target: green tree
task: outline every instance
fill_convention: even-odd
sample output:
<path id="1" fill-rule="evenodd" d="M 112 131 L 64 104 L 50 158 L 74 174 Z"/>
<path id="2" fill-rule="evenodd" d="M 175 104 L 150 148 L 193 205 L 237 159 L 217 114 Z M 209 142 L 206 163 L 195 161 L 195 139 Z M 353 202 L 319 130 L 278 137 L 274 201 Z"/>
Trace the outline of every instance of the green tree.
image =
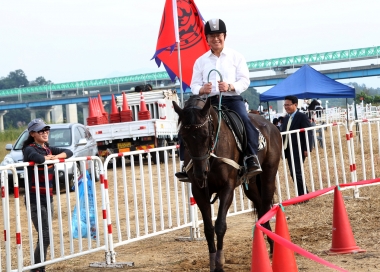
<path id="1" fill-rule="evenodd" d="M 249 104 L 249 109 L 254 109 L 255 111 L 258 107 L 260 101 L 259 94 L 255 88 L 249 88 L 241 94 L 243 98 L 243 99 L 247 99 L 247 100 Z"/>
<path id="2" fill-rule="evenodd" d="M 36 78 L 36 80 L 29 82 L 23 70 L 19 69 L 14 71 L 10 72 L 8 76 L 0 78 L 0 89 L 10 89 L 15 88 L 26 87 L 32 85 L 44 85 L 52 83 L 50 80 L 46 80 L 45 78 L 41 76 Z M 24 109 L 16 109 L 12 110 L 9 110 L 7 114 L 4 115 L 4 125 L 6 129 L 10 128 L 14 128 L 26 124 L 30 121 L 30 112 Z M 44 112 L 37 111 L 37 117 L 44 117 Z"/>
<path id="3" fill-rule="evenodd" d="M 373 98 L 372 96 L 368 94 L 368 90 L 362 90 L 361 92 L 356 94 L 355 102 L 360 104 L 363 99 L 364 103 L 371 103 L 373 102 Z"/>
<path id="4" fill-rule="evenodd" d="M 380 95 L 375 95 L 373 101 L 373 103 L 378 104 L 376 105 L 380 104 Z"/>
<path id="5" fill-rule="evenodd" d="M 53 82 L 49 80 L 47 80 L 43 77 L 42 76 L 38 77 L 33 81 L 30 82 L 30 85 L 35 86 L 39 86 L 53 84 Z"/>
<path id="6" fill-rule="evenodd" d="M 19 69 L 8 73 L 10 74 L 6 77 L 1 79 L 0 86 L 1 89 L 10 89 L 14 88 L 25 87 L 29 85 L 29 81 L 28 81 L 26 76 L 23 70 Z"/>

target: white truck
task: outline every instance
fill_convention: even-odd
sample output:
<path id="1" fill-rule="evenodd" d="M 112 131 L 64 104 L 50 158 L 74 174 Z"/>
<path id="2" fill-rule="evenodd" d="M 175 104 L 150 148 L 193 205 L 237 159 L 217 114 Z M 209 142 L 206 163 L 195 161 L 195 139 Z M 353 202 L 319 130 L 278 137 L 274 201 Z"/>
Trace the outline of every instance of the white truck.
<path id="1" fill-rule="evenodd" d="M 126 94 L 128 106 L 132 111 L 134 121 L 117 123 L 113 123 L 87 126 L 87 127 L 97 142 L 100 157 L 105 157 L 111 154 L 139 150 L 144 150 L 171 145 L 177 144 L 177 128 L 178 116 L 175 112 L 172 105 L 172 101 L 176 101 L 179 105 L 179 100 L 175 90 L 152 90 L 154 91 L 142 92 L 147 109 L 150 111 L 151 119 L 147 120 L 138 120 L 138 114 L 140 109 L 141 97 L 140 92 L 134 92 Z M 116 96 L 117 107 L 122 109 L 123 103 L 123 96 Z M 163 161 L 163 155 L 163 151 L 160 155 L 160 161 Z M 152 156 L 154 161 L 156 156 Z"/>

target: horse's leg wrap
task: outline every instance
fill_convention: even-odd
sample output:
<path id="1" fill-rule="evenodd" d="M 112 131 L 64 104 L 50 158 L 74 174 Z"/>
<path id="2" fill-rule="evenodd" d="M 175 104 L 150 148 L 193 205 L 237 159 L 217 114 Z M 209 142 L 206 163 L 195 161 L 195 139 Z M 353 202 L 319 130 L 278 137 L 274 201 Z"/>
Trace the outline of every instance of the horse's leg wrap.
<path id="1" fill-rule="evenodd" d="M 224 253 L 223 249 L 221 250 L 217 250 L 216 255 L 216 271 L 223 271 L 223 269 L 225 261 Z"/>
<path id="2" fill-rule="evenodd" d="M 209 253 L 210 268 L 210 272 L 214 272 L 215 268 L 216 257 L 216 253 Z"/>

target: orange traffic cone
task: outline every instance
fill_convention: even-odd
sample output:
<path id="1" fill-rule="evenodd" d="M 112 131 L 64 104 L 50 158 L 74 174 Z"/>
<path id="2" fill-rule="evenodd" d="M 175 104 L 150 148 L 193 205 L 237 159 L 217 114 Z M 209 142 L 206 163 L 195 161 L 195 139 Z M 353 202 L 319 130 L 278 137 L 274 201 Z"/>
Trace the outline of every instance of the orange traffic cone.
<path id="1" fill-rule="evenodd" d="M 289 272 L 298 271 L 298 268 L 296 262 L 295 256 L 293 251 L 275 242 L 274 244 L 274 248 L 272 262 L 272 266 L 273 272 L 280 271 L 284 271 Z M 286 219 L 281 207 L 279 207 L 276 216 L 276 220 L 275 233 L 280 236 L 289 241 L 291 241 Z"/>
<path id="2" fill-rule="evenodd" d="M 138 114 L 138 119 L 141 120 L 147 120 L 151 119 L 150 113 L 147 108 L 145 102 L 144 97 L 142 92 L 141 92 L 140 109 L 139 113 Z"/>
<path id="3" fill-rule="evenodd" d="M 94 103 L 97 109 L 97 113 L 100 118 L 102 115 L 102 111 L 100 105 L 101 102 L 97 99 L 99 98 L 94 98 Z"/>
<path id="4" fill-rule="evenodd" d="M 114 96 L 112 93 L 111 105 L 110 122 L 111 123 L 120 123 L 121 121 L 121 117 L 117 107 L 116 101 Z"/>
<path id="5" fill-rule="evenodd" d="M 89 96 L 88 107 L 88 111 L 89 109 L 88 116 L 89 117 L 94 117 L 95 115 L 94 109 L 93 109 L 92 105 L 91 101 L 92 102 L 90 97 Z"/>
<path id="6" fill-rule="evenodd" d="M 99 117 L 100 116 L 99 111 L 99 105 L 96 100 L 96 98 L 92 98 L 91 100 L 93 109 L 96 117 Z"/>
<path id="7" fill-rule="evenodd" d="M 85 120 L 87 120 L 87 125 L 98 125 L 102 123 L 102 119 L 99 115 L 97 106 L 99 106 L 97 102 L 96 104 L 95 101 L 93 99 L 89 98 L 89 117 Z"/>
<path id="8" fill-rule="evenodd" d="M 255 227 L 254 233 L 254 237 L 252 245 L 252 251 L 251 268 L 251 272 L 272 272 L 272 270 L 268 253 L 265 243 L 263 234 L 262 232 L 259 228 Z"/>
<path id="9" fill-rule="evenodd" d="M 128 122 L 133 121 L 133 117 L 132 110 L 129 108 L 126 94 L 123 91 L 122 95 L 123 101 L 122 109 L 120 113 L 121 122 Z M 149 112 L 143 112 L 140 114 L 139 112 L 139 120 L 144 120 L 149 118 L 146 118 L 147 114 L 147 113 L 150 114 Z"/>
<path id="10" fill-rule="evenodd" d="M 117 107 L 116 101 L 114 96 L 112 93 L 111 106 L 111 114 L 119 113 Z"/>
<path id="11" fill-rule="evenodd" d="M 333 213 L 332 236 L 332 246 L 328 253 L 329 255 L 365 252 L 365 250 L 360 249 L 356 244 L 351 227 L 349 221 L 348 215 L 345 207 L 341 192 L 337 186 L 334 190 L 334 202 Z"/>
<path id="12" fill-rule="evenodd" d="M 123 101 L 122 110 L 125 111 L 130 110 L 129 107 L 126 94 L 124 93 L 126 92 L 122 92 L 122 96 L 123 100 L 121 101 Z"/>
<path id="13" fill-rule="evenodd" d="M 98 94 L 98 101 L 102 115 L 103 113 L 107 113 L 106 112 L 104 108 L 104 105 L 103 105 L 101 97 L 99 93 Z"/>
<path id="14" fill-rule="evenodd" d="M 148 111 L 147 107 L 146 106 L 144 97 L 142 92 L 139 94 L 141 94 L 140 101 L 140 112 L 144 112 Z"/>

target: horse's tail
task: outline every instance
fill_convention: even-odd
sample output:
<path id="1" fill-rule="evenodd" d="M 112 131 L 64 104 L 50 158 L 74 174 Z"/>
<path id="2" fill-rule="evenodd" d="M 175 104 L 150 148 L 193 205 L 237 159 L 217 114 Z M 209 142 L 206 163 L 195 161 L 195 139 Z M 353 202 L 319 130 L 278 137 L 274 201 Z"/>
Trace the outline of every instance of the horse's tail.
<path id="1" fill-rule="evenodd" d="M 258 191 L 258 193 L 260 196 L 261 198 L 261 194 L 262 190 L 261 192 L 262 187 L 261 174 L 255 176 L 256 180 L 255 180 Z M 255 201 L 252 201 L 254 209 L 253 208 L 254 217 L 255 215 L 258 219 L 258 206 L 257 208 L 254 202 Z M 274 198 L 272 198 L 270 206 L 270 208 L 272 208 L 274 204 Z"/>

